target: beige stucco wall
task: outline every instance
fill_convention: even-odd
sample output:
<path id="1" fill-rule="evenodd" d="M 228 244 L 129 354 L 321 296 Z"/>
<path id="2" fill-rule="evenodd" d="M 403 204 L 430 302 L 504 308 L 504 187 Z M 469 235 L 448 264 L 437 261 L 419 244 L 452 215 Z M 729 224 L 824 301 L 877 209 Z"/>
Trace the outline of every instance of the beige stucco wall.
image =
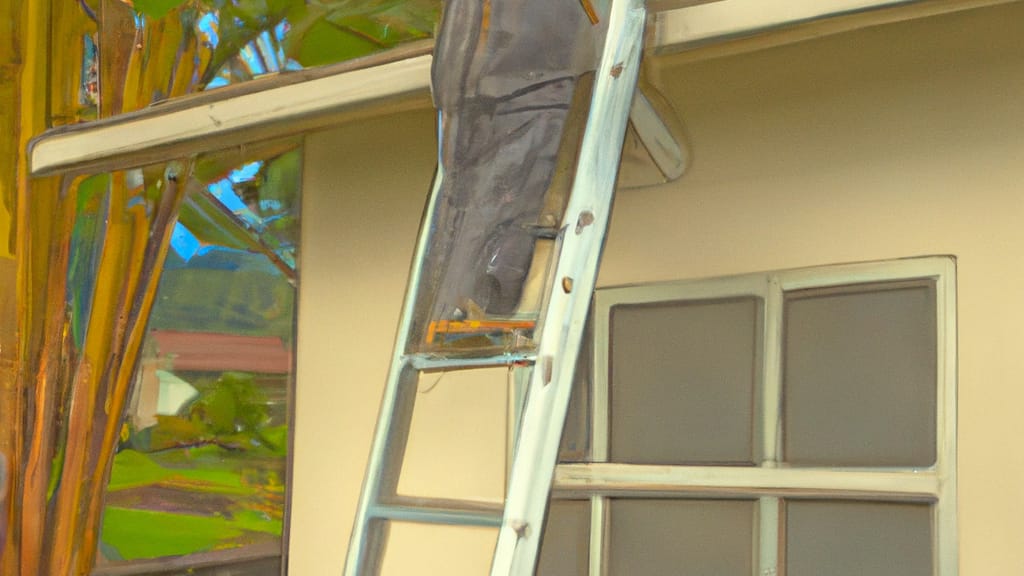
<path id="1" fill-rule="evenodd" d="M 300 354 L 298 373 L 290 574 L 315 576 L 340 573 L 391 353 L 415 237 L 434 168 L 433 113 L 425 112 L 385 118 L 310 137 L 307 146 L 299 327 Z M 465 496 L 496 501 L 501 499 L 504 472 L 505 412 L 505 376 L 492 371 L 488 382 L 474 383 L 450 374 L 435 384 L 436 376 L 424 381 L 414 417 L 415 436 L 408 449 L 407 471 L 400 486 L 404 492 L 430 496 Z M 479 574 L 487 569 L 494 532 L 461 529 L 449 537 L 414 526 L 393 531 L 398 546 L 437 551 L 433 559 L 416 558 L 413 554 L 388 555 L 387 574 Z"/>
<path id="2" fill-rule="evenodd" d="M 968 576 L 1024 575 L 1024 379 L 1024 75 L 1024 3 L 1017 4 L 854 32 L 760 52 L 696 62 L 667 58 L 661 64 L 660 81 L 688 127 L 694 150 L 693 167 L 679 183 L 619 195 L 600 280 L 601 285 L 710 276 L 812 265 L 933 254 L 957 255 L 959 280 L 959 450 L 961 574 Z M 389 356 L 416 230 L 433 167 L 432 115 L 427 110 L 363 122 L 309 137 L 302 270 L 299 372 L 290 567 L 292 575 L 320 576 L 340 571 Z M 415 448 L 416 487 L 433 494 L 448 480 L 483 498 L 501 495 L 504 391 L 499 373 L 488 386 L 444 381 L 421 398 L 428 419 L 436 418 L 427 442 Z M 476 545 L 458 546 L 457 538 L 436 544 L 434 557 L 392 566 L 395 574 L 483 574 L 490 534 L 469 537 Z M 425 533 L 402 532 L 406 543 L 435 545 Z M 455 460 L 453 449 L 460 448 L 469 459 Z"/>

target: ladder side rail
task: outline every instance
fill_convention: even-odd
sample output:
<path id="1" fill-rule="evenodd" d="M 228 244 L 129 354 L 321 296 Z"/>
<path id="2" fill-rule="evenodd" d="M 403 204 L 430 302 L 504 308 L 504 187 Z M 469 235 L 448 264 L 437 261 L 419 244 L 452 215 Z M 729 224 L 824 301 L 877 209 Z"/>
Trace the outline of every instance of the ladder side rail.
<path id="1" fill-rule="evenodd" d="M 439 160 L 427 203 L 410 269 L 410 273 L 393 351 L 393 356 L 384 390 L 349 543 L 344 572 L 348 576 L 377 575 L 383 555 L 383 548 L 386 544 L 388 523 L 374 513 L 378 504 L 395 495 L 414 407 L 418 372 L 405 355 L 413 326 L 422 275 L 422 264 L 430 244 L 437 204 L 441 195 L 441 185 L 444 176 L 442 166 Z"/>
<path id="2" fill-rule="evenodd" d="M 591 106 L 571 194 L 563 222 L 561 250 L 541 332 L 536 364 L 531 377 L 512 467 L 504 513 L 491 570 L 491 576 L 528 576 L 534 573 L 559 445 L 572 386 L 573 375 L 608 225 L 618 168 L 629 112 L 636 86 L 642 49 L 646 9 L 643 0 L 612 0 L 609 12 L 609 25 L 594 87 Z"/>

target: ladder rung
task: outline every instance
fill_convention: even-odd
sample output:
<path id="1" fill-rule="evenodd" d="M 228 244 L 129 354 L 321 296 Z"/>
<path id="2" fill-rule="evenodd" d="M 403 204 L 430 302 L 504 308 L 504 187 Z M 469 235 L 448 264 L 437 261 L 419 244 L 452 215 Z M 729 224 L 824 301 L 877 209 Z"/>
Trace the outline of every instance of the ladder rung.
<path id="1" fill-rule="evenodd" d="M 502 524 L 503 508 L 500 503 L 494 503 L 460 500 L 401 497 L 387 504 L 378 504 L 372 508 L 371 513 L 373 517 L 395 521 L 469 526 L 498 527 Z"/>
<path id="2" fill-rule="evenodd" d="M 526 352 L 503 353 L 490 356 L 476 357 L 442 357 L 432 354 L 411 354 L 406 356 L 405 361 L 415 369 L 426 372 L 475 368 L 506 366 L 518 364 L 533 364 L 537 355 L 533 351 Z"/>

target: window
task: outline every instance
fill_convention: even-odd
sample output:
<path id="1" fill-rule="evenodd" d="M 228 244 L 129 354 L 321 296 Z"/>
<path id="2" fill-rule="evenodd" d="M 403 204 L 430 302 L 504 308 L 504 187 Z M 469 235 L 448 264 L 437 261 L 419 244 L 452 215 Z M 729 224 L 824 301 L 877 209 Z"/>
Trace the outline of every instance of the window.
<path id="1" fill-rule="evenodd" d="M 588 446 L 588 462 L 560 464 L 539 574 L 696 574 L 785 576 L 866 574 L 951 576 L 957 573 L 956 520 L 956 369 L 955 270 L 952 258 L 930 257 L 888 262 L 832 266 L 705 280 L 604 289 L 595 294 L 592 390 L 575 398 L 564 446 Z"/>

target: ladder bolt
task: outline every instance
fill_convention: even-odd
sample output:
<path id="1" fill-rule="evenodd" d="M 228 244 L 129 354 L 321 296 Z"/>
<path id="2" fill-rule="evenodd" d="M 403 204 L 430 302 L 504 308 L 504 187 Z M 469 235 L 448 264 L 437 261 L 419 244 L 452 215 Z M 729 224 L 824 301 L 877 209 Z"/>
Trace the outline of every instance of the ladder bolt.
<path id="1" fill-rule="evenodd" d="M 611 69 L 610 73 L 613 78 L 618 78 L 621 74 L 623 72 L 624 66 L 622 63 L 618 63 Z"/>
<path id="2" fill-rule="evenodd" d="M 581 234 L 584 228 L 585 228 L 593 223 L 595 218 L 593 213 L 590 211 L 584 211 L 579 215 L 576 226 L 575 231 L 577 235 Z"/>
<path id="3" fill-rule="evenodd" d="M 529 525 L 528 523 L 522 520 L 510 520 L 510 526 L 520 539 L 526 537 L 528 531 Z"/>
<path id="4" fill-rule="evenodd" d="M 571 292 L 573 285 L 573 279 L 567 276 L 562 278 L 562 285 L 563 291 L 567 294 Z"/>
<path id="5" fill-rule="evenodd" d="M 553 358 L 550 356 L 545 356 L 542 362 L 543 380 L 543 384 L 546 385 L 550 383 L 552 378 L 553 370 Z"/>

